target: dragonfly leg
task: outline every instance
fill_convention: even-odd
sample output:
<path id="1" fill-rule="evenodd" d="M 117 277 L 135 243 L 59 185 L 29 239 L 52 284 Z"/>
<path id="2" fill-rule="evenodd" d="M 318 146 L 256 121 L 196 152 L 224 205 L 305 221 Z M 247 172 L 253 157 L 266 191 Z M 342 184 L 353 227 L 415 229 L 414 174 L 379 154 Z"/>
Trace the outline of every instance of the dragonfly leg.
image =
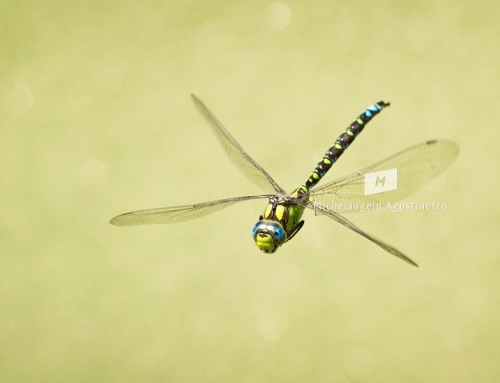
<path id="1" fill-rule="evenodd" d="M 304 224 L 305 223 L 304 220 L 301 220 L 296 226 L 292 228 L 291 234 L 289 236 L 287 240 L 287 242 L 291 240 L 300 230 Z"/>

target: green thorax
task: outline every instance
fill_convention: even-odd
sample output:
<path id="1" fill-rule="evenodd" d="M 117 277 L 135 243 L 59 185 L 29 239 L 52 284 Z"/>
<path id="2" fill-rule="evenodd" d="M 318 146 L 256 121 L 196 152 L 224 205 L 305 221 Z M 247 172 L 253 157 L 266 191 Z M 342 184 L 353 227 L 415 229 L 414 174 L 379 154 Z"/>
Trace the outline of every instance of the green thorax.
<path id="1" fill-rule="evenodd" d="M 289 236 L 300 220 L 304 211 L 305 207 L 294 203 L 292 199 L 287 196 L 274 196 L 269 199 L 269 203 L 266 208 L 263 219 L 275 221 L 281 224 L 288 236 Z M 300 198 L 304 200 L 308 200 L 307 190 L 303 184 L 302 186 L 293 191 L 290 197 L 295 198 Z"/>

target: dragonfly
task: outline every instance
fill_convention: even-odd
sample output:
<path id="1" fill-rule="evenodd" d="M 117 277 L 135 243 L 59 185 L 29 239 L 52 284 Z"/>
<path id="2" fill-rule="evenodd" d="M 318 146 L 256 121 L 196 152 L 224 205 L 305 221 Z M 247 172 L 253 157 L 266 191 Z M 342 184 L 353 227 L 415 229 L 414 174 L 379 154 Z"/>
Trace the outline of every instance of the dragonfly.
<path id="1" fill-rule="evenodd" d="M 336 140 L 316 166 L 306 182 L 290 193 L 286 192 L 240 145 L 219 120 L 199 98 L 192 94 L 194 104 L 208 122 L 229 158 L 247 177 L 269 194 L 241 196 L 194 204 L 136 211 L 119 215 L 111 219 L 110 223 L 119 226 L 128 226 L 150 224 L 169 224 L 187 221 L 214 213 L 240 202 L 261 199 L 269 199 L 264 212 L 253 227 L 251 233 L 257 247 L 264 253 L 273 254 L 284 244 L 290 241 L 305 224 L 301 217 L 306 209 L 313 210 L 316 215 L 323 215 L 330 218 L 374 243 L 389 253 L 413 266 L 419 267 L 413 260 L 394 247 L 365 232 L 334 209 L 340 201 L 345 206 L 351 206 L 354 211 L 367 204 L 374 203 L 384 204 L 402 199 L 419 189 L 444 170 L 458 156 L 459 146 L 450 140 L 430 140 L 411 147 L 352 174 L 318 187 L 318 183 L 364 128 L 369 121 L 391 104 L 381 101 L 367 108 Z M 378 172 L 384 171 L 397 168 L 397 188 L 386 192 L 367 195 L 365 189 L 366 176 Z"/>

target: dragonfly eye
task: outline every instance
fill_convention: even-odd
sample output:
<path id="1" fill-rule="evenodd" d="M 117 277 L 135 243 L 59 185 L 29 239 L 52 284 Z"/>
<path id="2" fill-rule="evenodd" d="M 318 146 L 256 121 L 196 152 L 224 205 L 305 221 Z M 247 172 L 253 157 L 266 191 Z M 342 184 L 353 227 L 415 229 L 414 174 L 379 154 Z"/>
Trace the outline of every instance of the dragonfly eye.
<path id="1" fill-rule="evenodd" d="M 252 236 L 255 239 L 257 233 L 258 233 L 266 229 L 266 221 L 262 220 L 260 220 L 260 221 L 256 223 L 252 229 Z"/>
<path id="2" fill-rule="evenodd" d="M 268 229 L 271 233 L 277 244 L 280 245 L 284 243 L 285 235 L 286 235 L 282 227 L 278 224 L 277 226 L 272 225 L 274 226 L 269 225 Z"/>
<path id="3" fill-rule="evenodd" d="M 252 230 L 252 235 L 259 249 L 265 253 L 274 253 L 280 246 L 286 242 L 287 236 L 285 231 L 281 225 L 278 222 L 266 220 L 261 220 L 255 224 Z"/>

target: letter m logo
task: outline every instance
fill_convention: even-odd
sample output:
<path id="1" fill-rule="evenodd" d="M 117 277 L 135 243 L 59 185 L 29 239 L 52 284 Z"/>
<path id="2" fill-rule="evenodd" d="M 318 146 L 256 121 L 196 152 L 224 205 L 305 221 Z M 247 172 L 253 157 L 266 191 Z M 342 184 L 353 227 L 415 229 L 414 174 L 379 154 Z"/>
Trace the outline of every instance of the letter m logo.
<path id="1" fill-rule="evenodd" d="M 364 174 L 364 194 L 369 195 L 391 191 L 397 189 L 397 168 L 376 172 Z"/>
<path id="2" fill-rule="evenodd" d="M 379 184 L 380 183 L 383 188 L 385 184 L 386 177 L 385 176 L 381 178 L 377 177 L 376 178 L 375 186 L 377 187 Z"/>

